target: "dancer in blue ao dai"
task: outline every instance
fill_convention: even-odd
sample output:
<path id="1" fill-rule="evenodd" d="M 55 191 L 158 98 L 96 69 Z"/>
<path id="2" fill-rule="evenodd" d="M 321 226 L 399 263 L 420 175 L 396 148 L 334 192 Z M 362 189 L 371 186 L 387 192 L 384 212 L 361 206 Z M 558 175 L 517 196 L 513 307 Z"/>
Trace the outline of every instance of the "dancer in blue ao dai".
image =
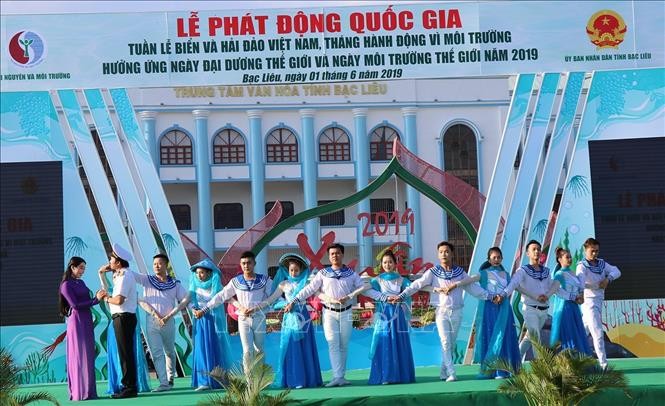
<path id="1" fill-rule="evenodd" d="M 290 313 L 285 311 L 282 322 L 278 364 L 276 370 L 275 385 L 284 388 L 295 388 L 318 387 L 323 384 L 315 337 L 310 314 L 305 303 L 296 303 Z M 254 311 L 260 311 L 284 295 L 286 300 L 282 300 L 275 305 L 276 309 L 283 308 L 285 304 L 293 301 L 295 297 L 307 283 L 310 273 L 306 260 L 297 254 L 287 253 L 280 258 L 278 270 L 273 281 L 274 293 Z"/>
<path id="2" fill-rule="evenodd" d="M 110 322 L 106 331 L 107 337 L 107 355 L 108 379 L 107 394 L 120 393 L 124 388 L 121 382 L 123 374 L 121 367 L 120 358 L 115 337 L 114 327 L 112 322 Z M 134 354 L 137 371 L 137 386 L 138 392 L 151 392 L 148 376 L 149 372 L 141 335 L 140 321 L 137 317 L 137 324 L 134 339 Z"/>
<path id="3" fill-rule="evenodd" d="M 227 371 L 232 365 L 224 305 L 220 306 L 204 314 L 199 318 L 193 318 L 193 339 L 192 386 L 197 391 L 221 388 L 220 384 L 208 374 L 217 366 Z M 212 297 L 222 290 L 221 272 L 210 259 L 207 258 L 191 266 L 192 275 L 190 279 L 189 291 L 187 297 L 179 305 L 175 312 L 179 312 L 187 306 L 195 310 L 202 309 Z"/>
<path id="4" fill-rule="evenodd" d="M 560 344 L 561 349 L 572 349 L 587 355 L 592 355 L 581 314 L 580 305 L 584 300 L 584 288 L 583 283 L 570 268 L 572 261 L 570 252 L 562 248 L 557 248 L 556 253 L 557 267 L 554 274 L 554 278 L 562 287 L 554 301 L 552 327 L 550 338 L 550 346 L 554 347 Z"/>
<path id="5" fill-rule="evenodd" d="M 381 292 L 382 300 L 376 301 L 374 327 L 369 356 L 371 360 L 371 369 L 368 384 L 372 385 L 377 384 L 408 383 L 415 382 L 415 373 L 413 357 L 409 334 L 410 326 L 409 300 L 392 304 L 386 302 L 388 296 L 398 296 L 411 283 L 408 279 L 401 276 L 396 270 L 396 257 L 392 251 L 388 250 L 383 254 L 381 261 L 382 272 L 370 282 L 372 289 Z"/>
<path id="6" fill-rule="evenodd" d="M 497 246 L 488 250 L 488 260 L 480 268 L 480 285 L 489 292 L 493 300 L 480 301 L 478 306 L 475 324 L 476 340 L 475 338 L 474 362 L 480 364 L 480 370 L 479 379 L 502 379 L 509 376 L 508 371 L 491 369 L 490 365 L 497 360 L 501 360 L 509 364 L 513 371 L 518 371 L 521 366 L 521 359 L 518 345 L 517 330 L 512 309 L 509 300 L 498 301 L 498 297 L 508 285 L 510 281 L 510 274 L 502 267 L 502 252 Z"/>

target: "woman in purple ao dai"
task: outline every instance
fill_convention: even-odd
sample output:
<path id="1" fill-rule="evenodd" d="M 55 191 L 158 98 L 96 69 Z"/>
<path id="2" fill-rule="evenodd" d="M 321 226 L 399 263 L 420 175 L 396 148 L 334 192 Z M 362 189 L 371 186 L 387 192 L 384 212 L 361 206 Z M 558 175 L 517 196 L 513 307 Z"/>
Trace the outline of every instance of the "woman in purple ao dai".
<path id="1" fill-rule="evenodd" d="M 90 291 L 82 279 L 87 264 L 81 257 L 72 257 L 65 271 L 60 287 L 59 303 L 61 315 L 67 317 L 66 340 L 66 355 L 67 377 L 70 400 L 77 401 L 97 398 L 95 375 L 95 345 L 91 307 L 98 304 L 100 299 L 104 297 L 105 293 L 102 289 L 96 293 L 95 297 L 91 298 Z"/>

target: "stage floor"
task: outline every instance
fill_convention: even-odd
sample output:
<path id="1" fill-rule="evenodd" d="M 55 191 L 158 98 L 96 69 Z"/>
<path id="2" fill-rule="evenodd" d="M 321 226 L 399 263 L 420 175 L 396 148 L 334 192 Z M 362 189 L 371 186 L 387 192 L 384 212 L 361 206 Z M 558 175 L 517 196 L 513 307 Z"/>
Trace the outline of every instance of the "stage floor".
<path id="1" fill-rule="evenodd" d="M 492 380 L 475 380 L 479 367 L 474 366 L 457 366 L 459 381 L 450 383 L 442 382 L 438 379 L 438 367 L 422 367 L 416 369 L 417 382 L 413 384 L 368 386 L 366 382 L 370 370 L 354 370 L 347 373 L 347 377 L 354 385 L 343 387 L 292 390 L 289 397 L 302 405 L 378 405 L 387 406 L 384 402 L 399 402 L 400 406 L 433 404 L 443 401 L 454 401 L 456 406 L 469 405 L 489 405 L 494 406 L 527 404 L 523 399 L 511 399 L 495 391 L 500 382 Z M 662 405 L 665 398 L 665 358 L 612 359 L 611 364 L 625 372 L 629 382 L 632 399 L 627 398 L 621 391 L 610 390 L 591 397 L 585 404 L 634 405 Z M 107 397 L 85 402 L 85 406 L 104 405 L 175 406 L 196 405 L 198 401 L 206 399 L 211 392 L 204 393 L 194 392 L 189 386 L 190 382 L 189 378 L 178 378 L 173 391 L 158 393 L 141 393 L 138 398 L 123 400 L 113 400 Z M 63 404 L 75 404 L 69 401 L 66 384 L 28 385 L 20 389 L 21 392 L 44 390 L 51 393 Z M 103 394 L 106 389 L 106 382 L 99 382 L 98 393 Z M 324 383 L 330 378 L 330 373 L 324 373 Z M 45 405 L 49 403 L 40 402 L 35 405 Z M 156 381 L 152 381 L 153 387 L 157 386 Z"/>

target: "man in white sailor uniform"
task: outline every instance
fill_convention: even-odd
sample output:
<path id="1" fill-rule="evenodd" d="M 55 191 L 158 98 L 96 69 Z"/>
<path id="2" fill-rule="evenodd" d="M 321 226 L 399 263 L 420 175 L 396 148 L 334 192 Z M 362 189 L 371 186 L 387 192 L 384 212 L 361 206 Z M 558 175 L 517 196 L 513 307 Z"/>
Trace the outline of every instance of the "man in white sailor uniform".
<path id="1" fill-rule="evenodd" d="M 437 246 L 438 257 L 441 264 L 426 270 L 421 277 L 415 281 L 399 295 L 390 297 L 388 301 L 393 302 L 401 301 L 419 291 L 431 287 L 434 293 L 439 293 L 439 301 L 435 315 L 435 319 L 442 349 L 442 363 L 440 373 L 440 379 L 448 382 L 457 381 L 453 361 L 453 354 L 457 337 L 463 314 L 463 307 L 464 303 L 462 289 L 476 297 L 485 300 L 491 299 L 490 294 L 477 283 L 478 278 L 469 276 L 462 267 L 453 265 L 452 257 L 454 248 L 452 244 L 446 241 L 442 241 Z"/>
<path id="2" fill-rule="evenodd" d="M 584 244 L 585 259 L 577 264 L 576 274 L 584 286 L 584 302 L 582 306 L 583 321 L 587 330 L 591 334 L 594 347 L 600 365 L 603 369 L 607 367 L 607 359 L 605 349 L 602 320 L 602 304 L 604 300 L 604 293 L 609 283 L 617 279 L 621 276 L 620 270 L 616 267 L 598 258 L 599 248 L 599 242 L 593 238 L 588 238 Z"/>
<path id="3" fill-rule="evenodd" d="M 194 311 L 195 315 L 199 312 L 204 313 L 236 296 L 240 307 L 238 311 L 238 326 L 243 352 L 243 366 L 245 373 L 249 374 L 249 368 L 255 356 L 263 352 L 266 327 L 265 313 L 258 310 L 263 302 L 270 296 L 272 281 L 267 275 L 254 273 L 255 261 L 255 255 L 250 251 L 246 251 L 241 256 L 240 263 L 243 273 L 235 277 L 199 311 Z"/>
<path id="4" fill-rule="evenodd" d="M 517 269 L 513 275 L 509 284 L 501 294 L 502 298 L 508 297 L 516 290 L 521 293 L 522 311 L 526 333 L 519 344 L 520 353 L 523 359 L 530 347 L 533 339 L 541 344 L 541 331 L 548 318 L 549 298 L 560 289 L 559 283 L 551 278 L 550 271 L 547 267 L 540 265 L 541 244 L 537 241 L 531 239 L 526 246 L 526 254 L 529 260 L 529 264 L 524 265 Z M 565 291 L 560 294 L 566 295 Z"/>
<path id="5" fill-rule="evenodd" d="M 386 296 L 364 284 L 359 275 L 352 269 L 343 264 L 344 248 L 341 244 L 332 244 L 327 249 L 331 266 L 318 271 L 311 281 L 303 288 L 293 301 L 285 306 L 285 311 L 290 311 L 295 301 L 302 302 L 320 290 L 324 295 L 332 300 L 323 304 L 324 309 L 322 319 L 324 333 L 329 349 L 329 354 L 334 378 L 324 386 L 328 387 L 350 385 L 349 381 L 345 379 L 345 375 L 348 345 L 352 330 L 352 313 L 351 309 L 354 303 L 355 296 L 361 292 L 372 299 L 386 301 Z"/>
<path id="6" fill-rule="evenodd" d="M 175 374 L 176 358 L 175 344 L 176 330 L 174 317 L 167 317 L 187 295 L 187 291 L 180 282 L 169 275 L 168 270 L 169 258 L 164 254 L 158 254 L 153 257 L 153 265 L 154 275 L 148 275 L 132 272 L 136 282 L 144 287 L 144 297 L 139 300 L 139 304 L 146 312 L 146 336 L 156 373 L 160 384 L 153 392 L 169 391 L 173 386 Z"/>

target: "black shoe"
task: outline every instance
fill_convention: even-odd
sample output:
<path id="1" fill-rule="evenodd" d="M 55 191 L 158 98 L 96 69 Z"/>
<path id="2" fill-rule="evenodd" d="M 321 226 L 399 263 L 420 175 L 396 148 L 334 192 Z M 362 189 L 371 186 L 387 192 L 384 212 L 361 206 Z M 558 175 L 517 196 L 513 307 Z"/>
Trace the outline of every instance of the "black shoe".
<path id="1" fill-rule="evenodd" d="M 120 392 L 112 395 L 111 397 L 114 399 L 118 399 L 131 398 L 137 397 L 138 395 L 136 391 L 126 390 L 124 390 Z"/>
<path id="2" fill-rule="evenodd" d="M 175 380 L 171 379 L 168 381 L 168 385 L 172 387 L 174 386 L 174 381 Z"/>

